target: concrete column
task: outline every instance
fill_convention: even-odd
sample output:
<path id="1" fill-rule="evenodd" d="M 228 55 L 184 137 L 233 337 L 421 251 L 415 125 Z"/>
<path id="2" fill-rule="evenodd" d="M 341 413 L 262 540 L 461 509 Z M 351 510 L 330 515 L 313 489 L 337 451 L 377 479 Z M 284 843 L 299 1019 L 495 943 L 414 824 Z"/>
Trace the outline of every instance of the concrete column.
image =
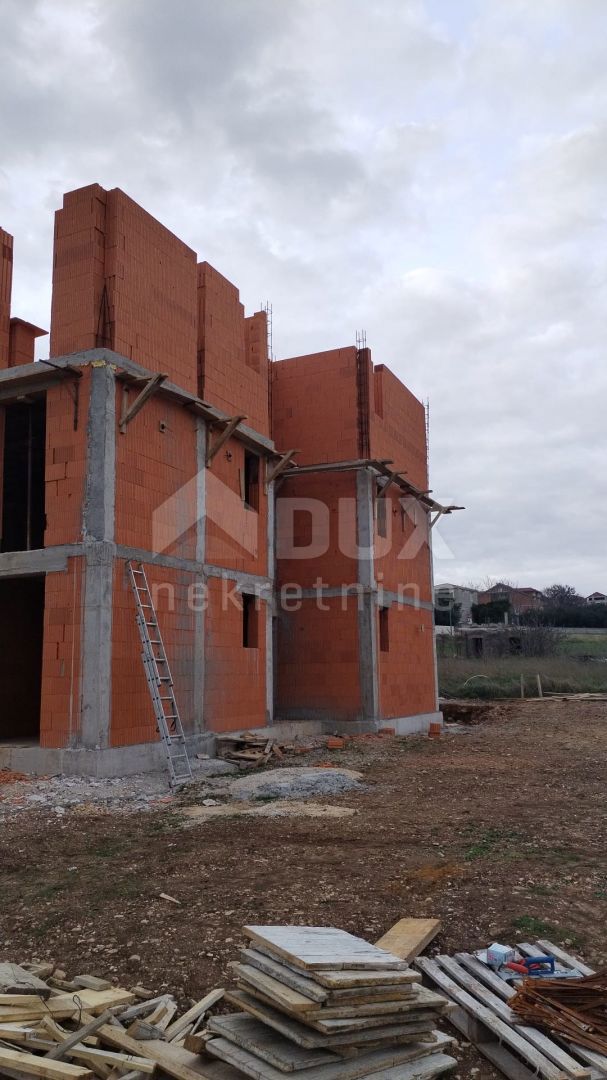
<path id="1" fill-rule="evenodd" d="M 265 675 L 266 683 L 266 721 L 269 726 L 274 723 L 274 698 L 275 682 L 274 671 L 276 660 L 274 653 L 273 617 L 275 597 L 276 560 L 275 529 L 275 485 L 272 481 L 268 486 L 267 495 L 267 575 L 271 582 L 271 594 L 266 603 L 265 615 L 266 657 Z"/>
<path id="2" fill-rule="evenodd" d="M 359 661 L 361 696 L 361 720 L 376 721 L 379 717 L 378 655 L 377 646 L 377 596 L 374 561 L 374 536 L 373 497 L 374 475 L 370 470 L 361 468 L 357 472 L 357 533 L 358 555 L 358 579 L 361 590 L 358 600 Z"/>
<path id="3" fill-rule="evenodd" d="M 432 615 L 432 638 L 433 660 L 434 676 L 435 698 L 435 708 L 438 712 L 439 706 L 439 689 L 436 638 L 434 602 L 431 605 Z M 434 601 L 434 569 L 433 544 L 433 531 L 430 527 L 430 514 L 427 512 L 427 523 L 430 566 L 430 577 L 432 601 Z"/>
<path id="4" fill-rule="evenodd" d="M 111 718 L 112 603 L 115 549 L 116 431 L 116 385 L 114 368 L 103 361 L 93 363 L 87 434 L 88 457 L 83 514 L 83 529 L 85 560 L 84 610 L 82 629 L 82 648 L 81 719 L 80 746 L 89 749 L 109 747 Z"/>
<path id="5" fill-rule="evenodd" d="M 202 568 L 206 554 L 206 465 L 207 427 L 205 421 L 199 417 L 196 423 L 197 459 L 197 512 L 196 535 L 196 561 Z M 194 696 L 194 729 L 197 734 L 205 729 L 204 689 L 205 685 L 205 623 L 206 617 L 205 606 L 197 601 L 195 615 Z M 200 584 L 206 584 L 206 579 L 201 569 Z"/>
<path id="6" fill-rule="evenodd" d="M 115 536 L 116 448 L 116 384 L 114 368 L 102 360 L 91 363 L 91 389 L 87 427 L 88 457 L 83 514 L 83 534 L 85 539 L 113 541 Z"/>

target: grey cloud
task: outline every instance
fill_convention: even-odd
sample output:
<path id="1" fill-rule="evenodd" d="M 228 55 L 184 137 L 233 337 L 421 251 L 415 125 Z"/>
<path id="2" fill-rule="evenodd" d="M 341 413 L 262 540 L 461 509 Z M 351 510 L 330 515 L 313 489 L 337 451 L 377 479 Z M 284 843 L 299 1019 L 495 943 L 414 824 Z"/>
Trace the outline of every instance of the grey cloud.
<path id="1" fill-rule="evenodd" d="M 356 328 L 365 327 L 376 361 L 389 364 L 419 396 L 431 399 L 433 487 L 438 496 L 465 503 L 469 510 L 443 524 L 442 533 L 455 558 L 437 566 L 440 576 L 463 581 L 491 574 L 542 586 L 563 577 L 583 591 L 607 588 L 603 536 L 607 527 L 604 478 L 606 373 L 603 352 L 607 273 L 604 236 L 604 179 L 607 160 L 607 71 L 603 58 L 607 13 L 603 0 L 472 0 L 455 6 L 446 0 L 115 0 L 4 0 L 0 41 L 0 223 L 16 236 L 15 308 L 37 323 L 48 324 L 53 212 L 64 190 L 95 181 L 123 188 L 238 284 L 249 310 L 268 297 L 274 304 L 275 352 L 286 355 L 353 342 Z"/>

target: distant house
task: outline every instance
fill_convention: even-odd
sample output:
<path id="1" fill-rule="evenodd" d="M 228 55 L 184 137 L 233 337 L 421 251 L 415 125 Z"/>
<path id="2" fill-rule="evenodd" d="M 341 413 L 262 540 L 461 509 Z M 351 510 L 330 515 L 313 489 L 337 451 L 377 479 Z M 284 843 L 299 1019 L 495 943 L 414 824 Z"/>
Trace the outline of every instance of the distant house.
<path id="1" fill-rule="evenodd" d="M 543 593 L 539 590 L 531 587 L 525 587 L 521 588 L 510 586 L 504 583 L 497 583 L 489 589 L 479 594 L 478 599 L 478 604 L 485 604 L 496 601 L 508 601 L 513 614 L 518 615 L 531 610 L 539 610 L 543 607 L 545 600 Z"/>
<path id="2" fill-rule="evenodd" d="M 585 598 L 588 604 L 607 604 L 607 595 L 601 592 L 595 591 Z"/>
<path id="3" fill-rule="evenodd" d="M 448 583 L 444 583 L 434 586 L 434 599 L 435 607 L 441 610 L 448 611 L 455 604 L 459 604 L 461 608 L 460 617 L 460 625 L 469 625 L 472 621 L 471 606 L 478 602 L 478 591 L 473 589 Z"/>

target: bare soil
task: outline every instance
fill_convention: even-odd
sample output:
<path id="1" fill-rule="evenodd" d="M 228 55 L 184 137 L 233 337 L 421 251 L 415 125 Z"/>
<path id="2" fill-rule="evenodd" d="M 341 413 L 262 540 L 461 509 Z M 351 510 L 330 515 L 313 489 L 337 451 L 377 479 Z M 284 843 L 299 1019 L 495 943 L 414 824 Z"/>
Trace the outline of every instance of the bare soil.
<path id="1" fill-rule="evenodd" d="M 193 824 L 182 808 L 197 801 L 196 787 L 156 810 L 126 815 L 78 805 L 58 816 L 50 809 L 27 808 L 3 822 L 0 837 L 0 960 L 54 960 L 70 974 L 92 973 L 175 993 L 184 1000 L 198 997 L 214 986 L 231 984 L 227 963 L 236 956 L 243 923 L 287 922 L 337 925 L 374 941 L 401 916 L 440 916 L 444 930 L 428 951 L 473 950 L 493 940 L 508 942 L 549 937 L 598 967 L 607 965 L 607 852 L 604 796 L 607 780 L 607 703 L 549 700 L 504 703 L 482 723 L 435 740 L 419 737 L 353 742 L 343 751 L 317 750 L 296 760 L 302 766 L 327 762 L 361 770 L 364 787 L 321 802 L 357 810 L 352 817 L 218 817 Z M 499 1076 L 473 1049 L 459 1046 L 460 1075 L 485 1080 Z M 175 898 L 179 905 L 159 897 L 162 892 Z"/>

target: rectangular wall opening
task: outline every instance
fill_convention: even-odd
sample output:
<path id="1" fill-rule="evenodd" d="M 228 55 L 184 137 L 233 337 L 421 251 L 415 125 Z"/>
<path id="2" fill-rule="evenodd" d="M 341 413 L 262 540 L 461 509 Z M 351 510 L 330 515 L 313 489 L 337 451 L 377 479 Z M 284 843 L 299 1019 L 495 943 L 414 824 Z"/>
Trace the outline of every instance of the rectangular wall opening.
<path id="1" fill-rule="evenodd" d="M 243 594 L 242 599 L 242 640 L 244 648 L 258 648 L 259 626 L 259 613 L 257 609 L 257 599 L 255 595 L 251 594 Z"/>
<path id="2" fill-rule="evenodd" d="M 3 410 L 2 467 L 0 533 L 1 537 L 0 550 L 6 552 L 40 549 L 44 547 L 45 515 L 45 453 L 46 431 L 46 398 L 42 397 L 26 402 L 7 405 Z"/>
<path id="3" fill-rule="evenodd" d="M 0 741 L 23 742 L 39 741 L 40 723 L 45 582 L 44 576 L 0 579 Z"/>
<path id="4" fill-rule="evenodd" d="M 379 646 L 381 652 L 389 652 L 390 645 L 389 640 L 389 607 L 381 607 L 379 610 Z"/>
<path id="5" fill-rule="evenodd" d="M 259 507 L 259 459 L 258 455 L 245 451 L 244 460 L 244 502 L 248 509 L 258 511 Z"/>

